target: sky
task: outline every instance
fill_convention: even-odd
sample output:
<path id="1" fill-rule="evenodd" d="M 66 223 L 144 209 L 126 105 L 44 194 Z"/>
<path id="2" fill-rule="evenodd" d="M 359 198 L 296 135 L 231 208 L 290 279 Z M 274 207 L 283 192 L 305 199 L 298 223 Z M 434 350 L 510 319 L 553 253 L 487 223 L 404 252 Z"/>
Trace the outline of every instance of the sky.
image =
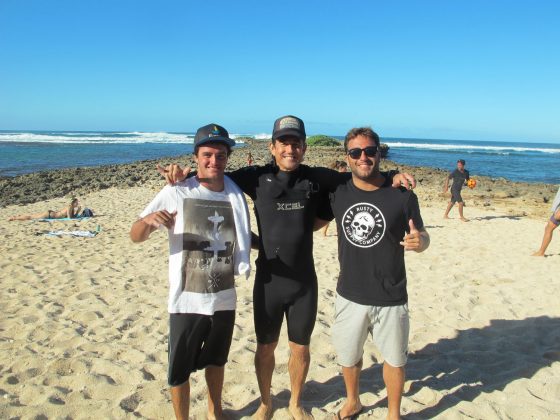
<path id="1" fill-rule="evenodd" d="M 288 1 L 234 1 L 0 0 L 0 130 L 192 131 L 210 122 L 223 125 L 232 133 L 270 133 L 275 118 L 292 113 L 305 121 L 308 134 L 344 135 L 353 126 L 371 126 L 383 137 L 489 140 L 560 143 L 560 1 L 491 0 L 389 1 L 322 0 Z"/>

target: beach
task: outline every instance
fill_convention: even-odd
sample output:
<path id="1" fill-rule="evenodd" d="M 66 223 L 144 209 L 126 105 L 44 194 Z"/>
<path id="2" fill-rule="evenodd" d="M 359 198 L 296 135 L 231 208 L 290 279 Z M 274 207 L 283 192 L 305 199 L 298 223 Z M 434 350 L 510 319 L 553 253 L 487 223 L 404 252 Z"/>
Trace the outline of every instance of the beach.
<path id="1" fill-rule="evenodd" d="M 131 224 L 164 183 L 155 169 L 156 163 L 192 162 L 188 156 L 95 168 L 68 169 L 0 179 L 1 290 L 0 355 L 0 418 L 129 418 L 166 419 L 174 418 L 167 383 L 167 233 L 157 231 L 148 242 L 133 245 L 128 236 Z M 459 221 L 456 206 L 447 220 L 442 217 L 449 197 L 442 194 L 446 170 L 406 166 L 385 160 L 382 168 L 411 172 L 419 182 L 416 191 L 432 245 L 424 254 L 406 253 L 411 326 L 407 375 L 401 413 L 408 419 L 547 419 L 560 418 L 560 236 L 556 231 L 544 259 L 529 255 L 538 248 L 558 185 L 515 183 L 502 178 L 477 177 L 476 189 L 464 189 L 466 223 Z M 319 310 L 311 344 L 311 364 L 302 400 L 316 419 L 330 419 L 344 402 L 345 388 L 330 338 L 338 271 L 336 228 L 332 224 L 327 237 L 316 231 L 314 255 L 319 284 Z M 256 340 L 253 328 L 252 299 L 253 272 L 249 279 L 237 278 L 238 304 L 234 334 L 225 379 L 223 401 L 232 418 L 248 418 L 260 404 L 253 364 Z M 387 414 L 380 355 L 368 340 L 360 386 L 365 419 L 384 419 Z M 272 386 L 275 408 L 274 419 L 288 419 L 289 384 L 287 335 L 284 326 L 276 354 L 276 366 Z M 80 221 L 6 221 L 11 215 L 61 209 L 72 194 L 78 195 L 83 206 L 93 209 L 97 217 Z M 206 387 L 202 372 L 191 376 L 191 418 L 205 419 Z M 251 151 L 256 165 L 270 161 L 264 142 L 254 142 L 232 154 L 230 170 L 246 165 L 246 152 Z M 305 163 L 316 167 L 344 157 L 341 149 L 308 148 Z M 94 238 L 44 236 L 45 232 L 62 229 L 100 231 Z M 256 232 L 255 217 L 251 214 L 251 222 Z"/>

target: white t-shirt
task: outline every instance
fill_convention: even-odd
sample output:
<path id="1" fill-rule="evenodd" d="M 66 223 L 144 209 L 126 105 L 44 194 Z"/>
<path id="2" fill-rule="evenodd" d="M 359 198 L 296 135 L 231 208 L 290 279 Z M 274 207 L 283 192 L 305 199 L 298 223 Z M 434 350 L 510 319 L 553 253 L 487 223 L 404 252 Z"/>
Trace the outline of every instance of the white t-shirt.
<path id="1" fill-rule="evenodd" d="M 166 210 L 171 213 L 177 211 L 174 228 L 168 230 L 169 240 L 169 290 L 168 309 L 169 313 L 193 313 L 211 315 L 216 311 L 236 309 L 236 294 L 234 284 L 234 252 L 236 244 L 236 232 L 232 206 L 225 192 L 214 192 L 201 185 L 194 176 L 172 186 L 166 185 L 139 216 L 144 217 L 158 210 Z"/>
<path id="2" fill-rule="evenodd" d="M 551 208 L 552 213 L 554 213 L 560 206 L 560 188 L 559 188 L 552 205 Z"/>

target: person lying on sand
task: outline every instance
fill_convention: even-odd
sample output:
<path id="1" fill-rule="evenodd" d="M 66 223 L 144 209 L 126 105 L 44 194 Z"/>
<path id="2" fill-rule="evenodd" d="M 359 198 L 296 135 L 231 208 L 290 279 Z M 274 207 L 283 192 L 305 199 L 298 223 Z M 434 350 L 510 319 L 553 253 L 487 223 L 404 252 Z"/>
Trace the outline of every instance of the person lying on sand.
<path id="1" fill-rule="evenodd" d="M 11 221 L 31 220 L 36 219 L 53 219 L 72 218 L 76 218 L 80 215 L 81 207 L 78 198 L 73 197 L 68 207 L 62 209 L 58 211 L 50 210 L 44 212 L 32 214 L 26 214 L 12 216 L 7 220 Z"/>

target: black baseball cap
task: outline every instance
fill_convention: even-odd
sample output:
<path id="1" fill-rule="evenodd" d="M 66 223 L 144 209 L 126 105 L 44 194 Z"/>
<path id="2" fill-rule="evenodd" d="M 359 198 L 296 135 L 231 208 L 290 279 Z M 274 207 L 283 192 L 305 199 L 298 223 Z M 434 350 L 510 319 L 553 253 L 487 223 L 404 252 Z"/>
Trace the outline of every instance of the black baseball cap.
<path id="1" fill-rule="evenodd" d="M 195 147 L 203 145 L 210 142 L 215 143 L 222 143 L 226 145 L 230 148 L 236 145 L 235 141 L 229 138 L 229 134 L 227 130 L 221 126 L 216 124 L 209 124 L 202 127 L 197 130 L 194 140 L 194 145 Z"/>
<path id="2" fill-rule="evenodd" d="M 291 115 L 287 115 L 279 118 L 274 122 L 272 138 L 274 140 L 286 136 L 294 136 L 305 142 L 306 138 L 306 135 L 304 123 L 300 118 Z"/>

